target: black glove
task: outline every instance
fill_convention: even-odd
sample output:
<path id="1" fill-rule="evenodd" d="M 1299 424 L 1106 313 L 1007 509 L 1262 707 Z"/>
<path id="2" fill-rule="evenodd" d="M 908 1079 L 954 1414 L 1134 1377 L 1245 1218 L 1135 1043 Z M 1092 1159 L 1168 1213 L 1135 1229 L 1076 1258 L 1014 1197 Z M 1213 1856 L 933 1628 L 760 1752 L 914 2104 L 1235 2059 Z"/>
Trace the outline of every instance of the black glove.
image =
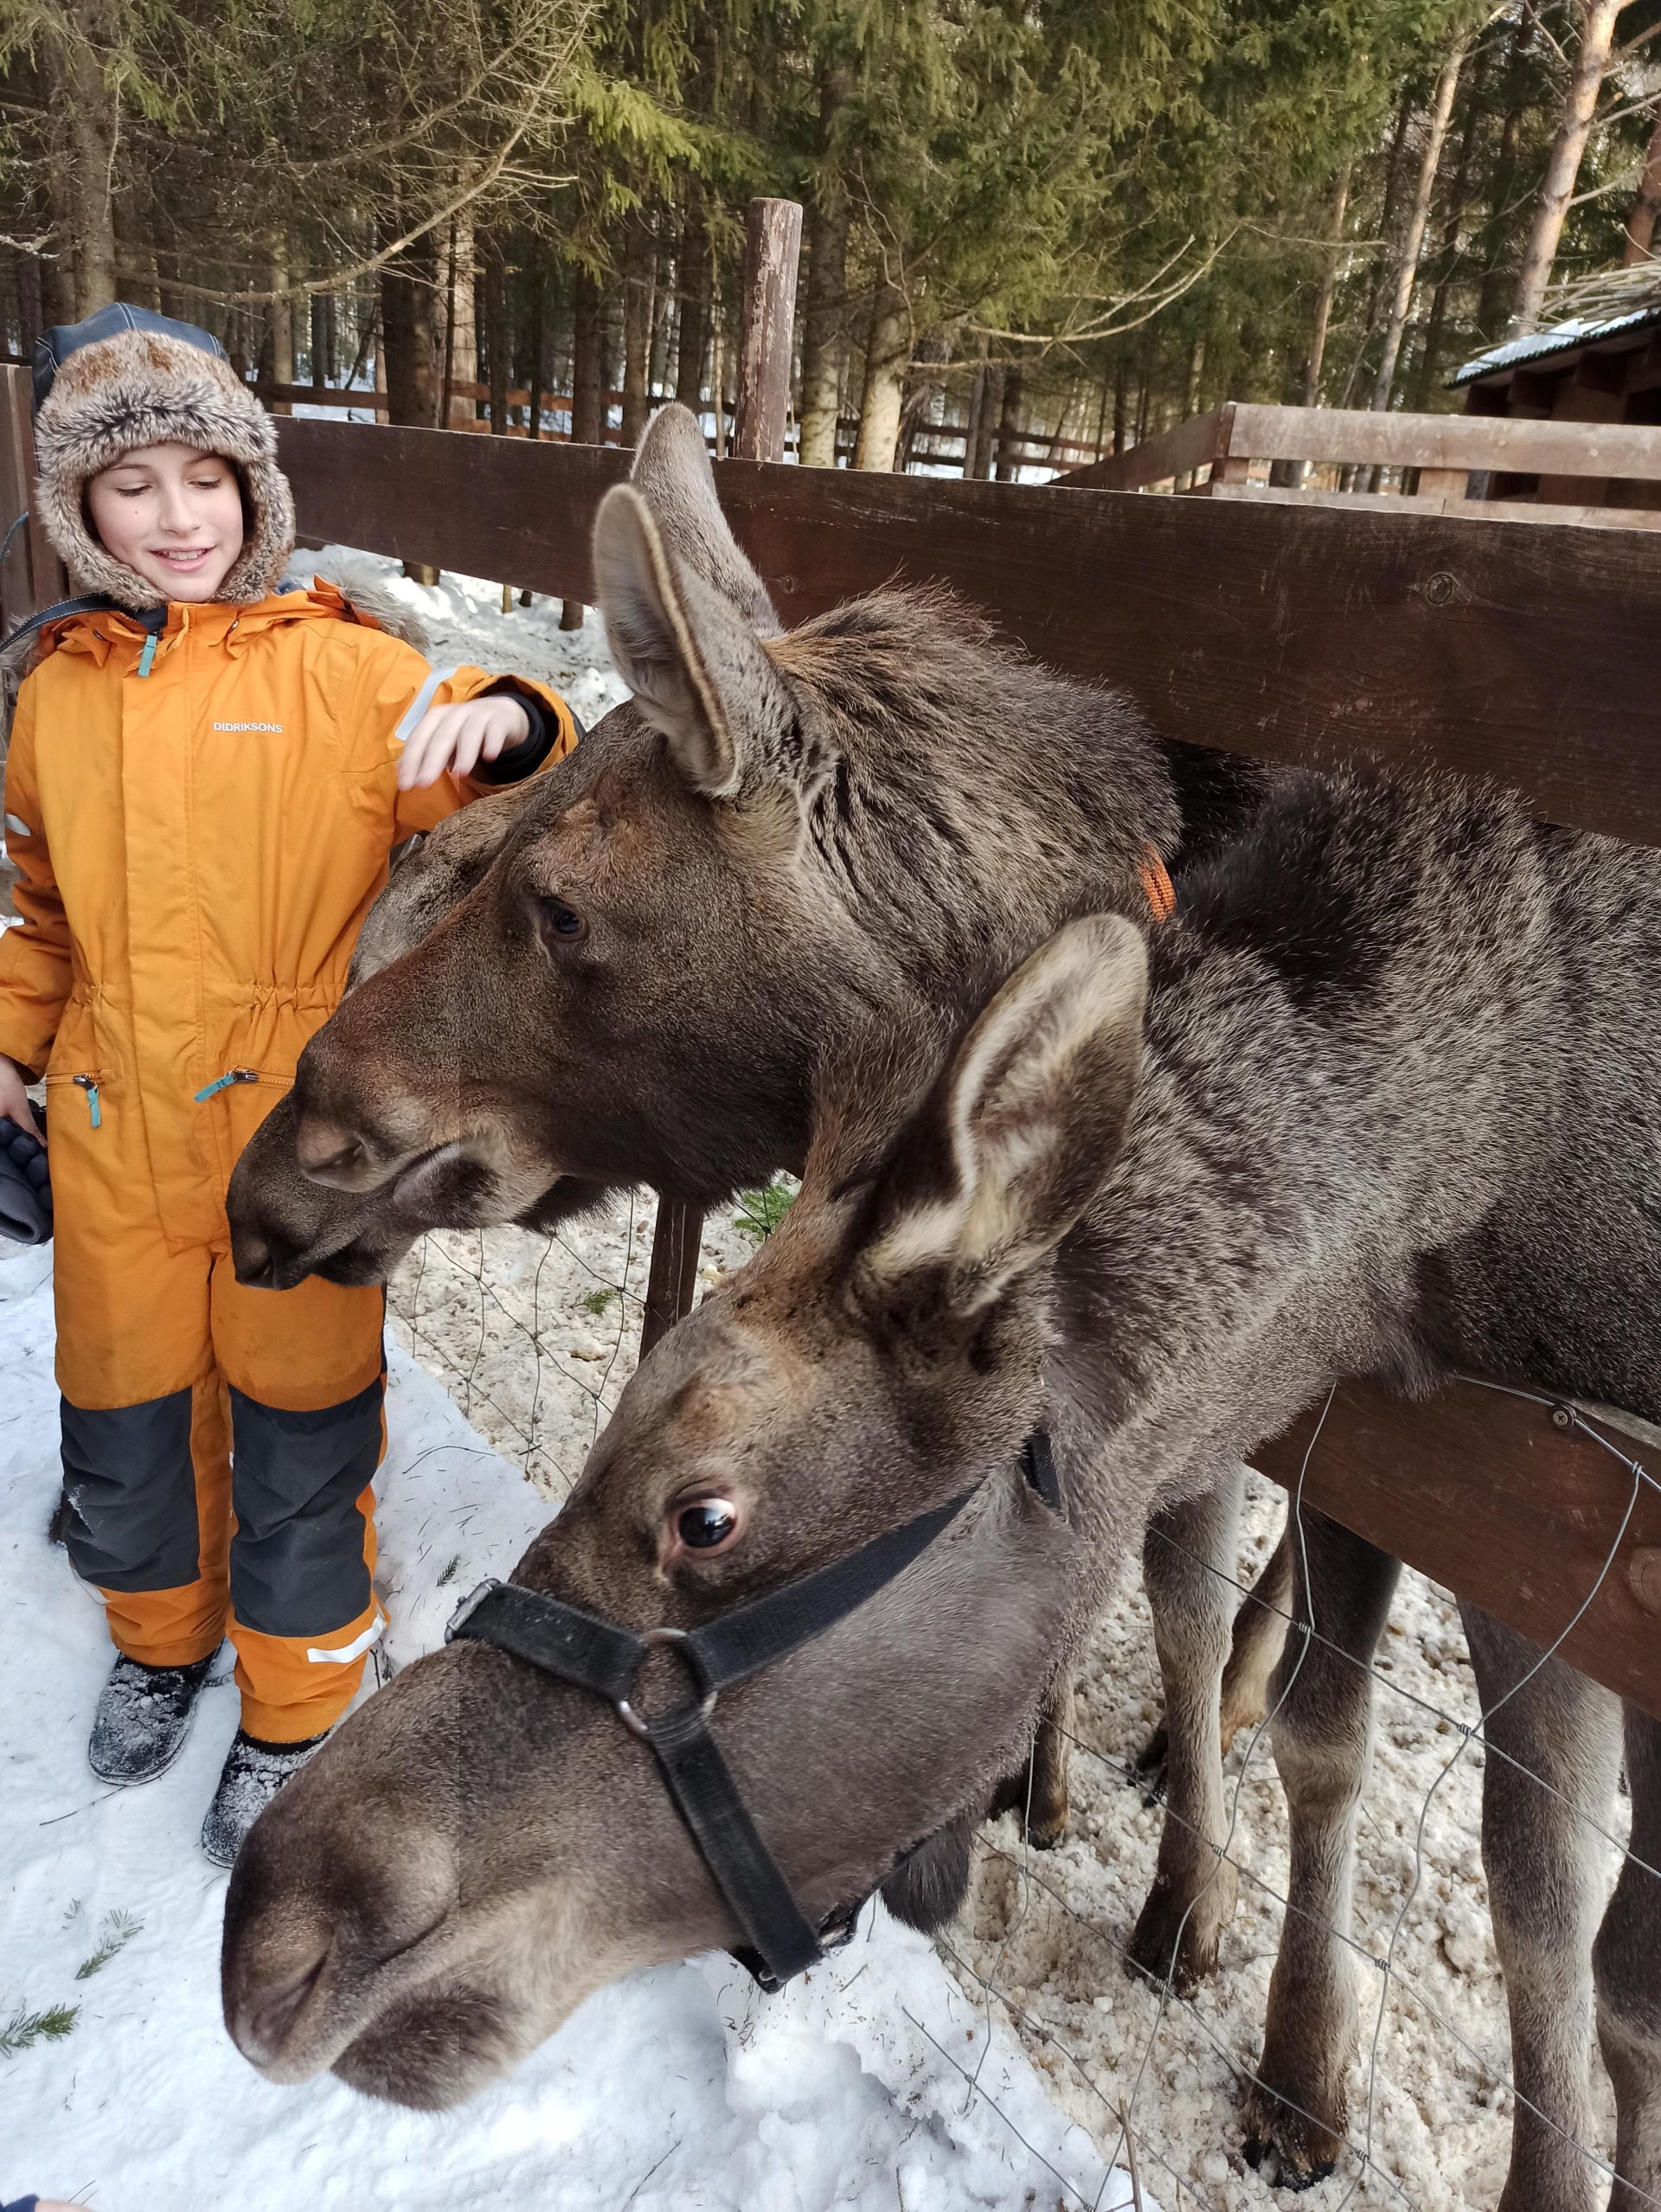
<path id="1" fill-rule="evenodd" d="M 28 1247 L 48 1242 L 53 1234 L 53 1213 L 47 1150 L 33 1131 L 24 1131 L 6 1117 L 0 1117 L 0 1235 Z M 45 1128 L 45 1116 L 39 1106 L 30 1103 L 37 1126 Z"/>

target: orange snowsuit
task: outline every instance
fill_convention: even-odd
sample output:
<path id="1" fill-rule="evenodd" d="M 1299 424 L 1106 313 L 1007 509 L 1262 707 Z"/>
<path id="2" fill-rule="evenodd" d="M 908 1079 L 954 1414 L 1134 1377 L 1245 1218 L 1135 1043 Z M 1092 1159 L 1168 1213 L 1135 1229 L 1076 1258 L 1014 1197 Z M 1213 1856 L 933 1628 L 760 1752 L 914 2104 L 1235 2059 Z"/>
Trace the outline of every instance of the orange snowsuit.
<path id="1" fill-rule="evenodd" d="M 19 696 L 3 802 L 21 926 L 0 933 L 0 1052 L 47 1075 L 66 1482 L 75 1568 L 103 1591 L 114 1642 L 131 1657 L 158 1666 L 190 1663 L 233 1637 L 247 1732 L 267 1742 L 298 1742 L 326 1729 L 350 1702 L 377 1630 L 370 1480 L 382 1450 L 382 1292 L 311 1280 L 280 1294 L 239 1286 L 230 1264 L 224 1196 L 236 1156 L 291 1080 L 300 1050 L 339 1002 L 358 928 L 386 879 L 389 850 L 487 788 L 446 777 L 424 791 L 396 788 L 401 741 L 429 706 L 477 697 L 503 683 L 471 666 L 433 673 L 414 649 L 356 616 L 338 593 L 323 585 L 245 605 L 171 606 L 159 636 L 123 612 L 87 613 L 57 626 Z M 574 717 L 555 694 L 513 679 L 544 711 L 557 759 L 576 741 Z"/>

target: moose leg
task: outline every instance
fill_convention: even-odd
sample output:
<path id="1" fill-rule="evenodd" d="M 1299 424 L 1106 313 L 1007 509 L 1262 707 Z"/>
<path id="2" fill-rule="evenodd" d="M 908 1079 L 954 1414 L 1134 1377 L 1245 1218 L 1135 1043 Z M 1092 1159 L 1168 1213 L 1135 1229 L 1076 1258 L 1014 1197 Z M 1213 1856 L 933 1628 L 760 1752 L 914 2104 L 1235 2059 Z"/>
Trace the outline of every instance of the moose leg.
<path id="1" fill-rule="evenodd" d="M 1539 1648 L 1472 1605 L 1460 1609 L 1484 1715 L 1489 1754 L 1484 1771 L 1482 1847 L 1496 1946 L 1505 1984 L 1511 2031 L 1511 2071 L 1516 2093 L 1511 2158 L 1500 2212 L 1592 2212 L 1598 2176 L 1581 2147 L 1590 2141 L 1589 2071 L 1593 2010 L 1593 1949 L 1600 1852 L 1592 1823 L 1606 1823 L 1618 1757 L 1615 1699 L 1560 1661 L 1542 1662 Z"/>
<path id="2" fill-rule="evenodd" d="M 1238 1732 L 1260 1723 L 1268 1710 L 1268 1686 L 1286 1642 L 1293 1580 L 1290 1528 L 1283 1534 L 1235 1618 L 1232 1650 L 1222 1678 L 1221 1702 L 1221 1750 L 1226 1757 Z"/>
<path id="3" fill-rule="evenodd" d="M 1244 1471 L 1236 1465 L 1209 1493 L 1155 1516 L 1145 1540 L 1144 1570 L 1164 1693 L 1166 1744 L 1166 1809 L 1154 1881 L 1130 1942 L 1132 1964 L 1184 1992 L 1215 1969 L 1220 1937 L 1235 1913 L 1237 1882 L 1235 1868 L 1219 1856 L 1227 1830 L 1220 1734 L 1220 1689 L 1230 1645 L 1235 1597 L 1232 1584 Z"/>
<path id="4" fill-rule="evenodd" d="M 1609 2202 L 1609 2212 L 1632 2212 L 1661 2199 L 1661 1875 L 1647 1869 L 1661 1868 L 1661 1722 L 1628 1705 L 1625 1713 L 1625 1750 L 1632 1811 L 1629 1850 L 1594 1948 L 1599 2039 L 1617 2101 L 1616 2181 Z"/>
<path id="5" fill-rule="evenodd" d="M 1050 1850 L 1065 1839 L 1069 1811 L 1068 1782 L 1070 1749 L 1075 1719 L 1075 1697 L 1070 1670 L 1066 1662 L 1053 1681 L 1040 1713 L 1028 1761 L 1000 1782 L 987 1809 L 988 1818 L 1011 1810 L 1023 1825 L 1027 1841 L 1038 1849 Z"/>
<path id="6" fill-rule="evenodd" d="M 1293 1530 L 1294 1625 L 1269 1685 L 1272 1746 L 1288 1801 L 1291 1836 L 1289 1898 L 1271 1984 L 1263 2061 L 1246 2101 L 1247 2157 L 1278 2170 L 1279 2186 L 1305 2187 L 1330 2173 L 1344 2145 L 1348 2121 L 1345 2076 L 1356 2042 L 1357 2004 L 1351 1965 L 1344 1951 L 1351 1925 L 1355 1825 L 1370 1752 L 1373 1691 L 1370 1663 L 1399 1578 L 1399 1562 L 1324 1516 L 1305 1508 L 1301 1542 Z M 1314 1637 L 1299 1632 L 1303 1623 L 1313 1623 Z"/>
<path id="7" fill-rule="evenodd" d="M 1241 1728 L 1254 1727 L 1266 1716 L 1268 1681 L 1284 1645 L 1292 1587 L 1292 1568 L 1288 1535 L 1285 1532 L 1234 1615 L 1231 1651 L 1222 1676 L 1220 1717 L 1222 1754 L 1225 1758 Z M 1155 1790 L 1163 1786 L 1169 1747 L 1168 1728 L 1164 1718 L 1137 1759 L 1137 1770 Z"/>

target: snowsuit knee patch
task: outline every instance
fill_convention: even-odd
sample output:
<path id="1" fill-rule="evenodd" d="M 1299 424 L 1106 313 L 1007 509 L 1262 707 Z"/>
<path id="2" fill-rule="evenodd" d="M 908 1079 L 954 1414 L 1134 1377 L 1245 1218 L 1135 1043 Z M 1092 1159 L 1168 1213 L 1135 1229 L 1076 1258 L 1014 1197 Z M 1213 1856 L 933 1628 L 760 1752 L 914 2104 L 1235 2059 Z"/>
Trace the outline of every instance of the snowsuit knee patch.
<path id="1" fill-rule="evenodd" d="M 197 1580 L 200 1543 L 194 1463 L 191 1455 L 192 1391 L 188 1388 L 144 1403 L 108 1410 L 82 1408 L 61 1399 L 62 1449 L 65 1489 L 72 1507 L 65 1544 L 77 1574 L 99 1587 L 125 1593 L 172 1589 Z"/>
<path id="2" fill-rule="evenodd" d="M 363 1613 L 370 1603 L 370 1574 L 364 1556 L 363 1523 L 356 1502 L 372 1481 L 381 1452 L 382 1384 L 379 1378 L 350 1400 L 317 1411 L 290 1411 L 267 1407 L 232 1387 L 234 1536 L 230 1555 L 230 1593 L 237 1621 L 260 1634 L 284 1637 L 329 1634 Z"/>

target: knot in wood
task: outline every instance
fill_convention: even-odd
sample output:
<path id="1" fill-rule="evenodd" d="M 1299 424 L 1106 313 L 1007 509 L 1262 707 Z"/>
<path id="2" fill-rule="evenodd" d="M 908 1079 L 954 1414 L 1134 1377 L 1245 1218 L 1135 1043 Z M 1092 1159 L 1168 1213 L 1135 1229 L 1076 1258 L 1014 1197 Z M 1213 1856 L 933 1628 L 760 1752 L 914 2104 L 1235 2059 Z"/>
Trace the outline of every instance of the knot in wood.
<path id="1" fill-rule="evenodd" d="M 1639 1604 L 1649 1613 L 1661 1618 L 1661 1548 L 1648 1547 L 1635 1550 L 1628 1562 L 1629 1585 Z"/>

